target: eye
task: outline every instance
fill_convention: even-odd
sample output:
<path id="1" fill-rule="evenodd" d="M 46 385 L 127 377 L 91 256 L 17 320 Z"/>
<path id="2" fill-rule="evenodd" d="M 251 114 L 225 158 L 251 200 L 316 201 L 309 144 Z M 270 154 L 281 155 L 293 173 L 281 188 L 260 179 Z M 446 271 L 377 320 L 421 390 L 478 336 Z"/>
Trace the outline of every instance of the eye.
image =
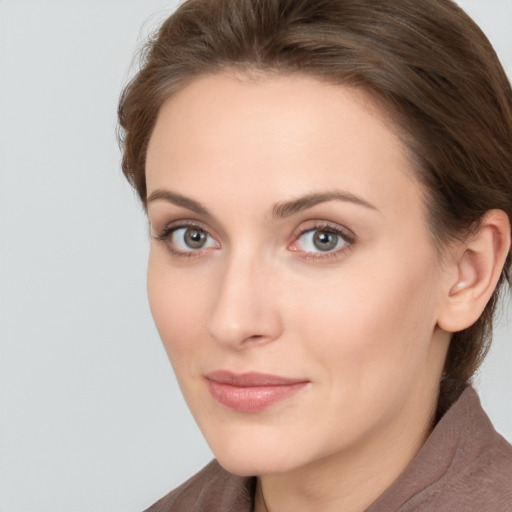
<path id="1" fill-rule="evenodd" d="M 158 240 L 164 242 L 168 250 L 173 254 L 178 256 L 185 255 L 191 255 L 205 249 L 215 248 L 219 248 L 219 244 L 207 231 L 200 227 L 192 226 L 173 226 L 167 227 L 161 235 L 155 238 Z"/>
<path id="2" fill-rule="evenodd" d="M 172 242 L 178 249 L 186 251 L 187 250 L 197 250 L 214 246 L 214 241 L 204 230 L 194 227 L 190 227 L 186 228 L 181 228 L 174 230 L 171 234 L 170 238 Z"/>
<path id="3" fill-rule="evenodd" d="M 329 230 L 322 230 L 314 229 L 316 230 L 311 230 L 304 233 L 300 236 L 297 242 L 298 249 L 307 252 L 329 252 L 344 246 L 346 242 L 339 234 Z"/>
<path id="4" fill-rule="evenodd" d="M 348 248 L 353 242 L 353 237 L 344 232 L 339 228 L 332 226 L 319 226 L 302 231 L 293 243 L 289 248 L 293 251 L 297 251 L 317 256 L 328 255 L 333 255 Z"/>

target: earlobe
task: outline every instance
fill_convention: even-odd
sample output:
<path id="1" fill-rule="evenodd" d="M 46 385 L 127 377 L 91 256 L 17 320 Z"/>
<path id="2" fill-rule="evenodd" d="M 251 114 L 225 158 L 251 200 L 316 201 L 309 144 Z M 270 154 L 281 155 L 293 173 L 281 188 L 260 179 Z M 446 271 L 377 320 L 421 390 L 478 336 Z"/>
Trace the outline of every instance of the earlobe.
<path id="1" fill-rule="evenodd" d="M 451 285 L 441 312 L 438 319 L 438 326 L 447 332 L 455 332 L 463 330 L 471 326 L 477 321 L 491 297 L 495 289 L 511 246 L 510 222 L 507 215 L 501 210 L 490 210 L 483 218 L 478 230 L 457 247 L 455 280 Z"/>

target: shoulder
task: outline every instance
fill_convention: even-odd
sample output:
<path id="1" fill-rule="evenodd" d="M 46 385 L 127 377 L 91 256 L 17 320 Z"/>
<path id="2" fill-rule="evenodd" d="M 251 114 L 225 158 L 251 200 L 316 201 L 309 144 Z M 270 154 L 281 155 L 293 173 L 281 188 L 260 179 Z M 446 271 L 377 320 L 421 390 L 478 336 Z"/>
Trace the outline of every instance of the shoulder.
<path id="1" fill-rule="evenodd" d="M 455 460 L 453 466 L 437 484 L 424 494 L 422 510 L 430 510 L 438 512 L 446 512 L 454 510 L 487 510 L 495 512 L 512 512 L 512 446 L 503 439 L 499 434 L 495 433 L 492 440 L 490 439 L 472 459 L 466 463 L 459 464 Z M 469 446 L 460 446 L 460 452 L 471 450 L 471 440 L 467 440 Z"/>
<path id="2" fill-rule="evenodd" d="M 431 489 L 430 496 L 426 497 L 425 503 L 431 503 L 431 509 L 440 512 L 446 510 L 489 510 L 496 512 L 512 512 L 512 447 L 494 428 L 490 420 L 482 408 L 478 396 L 472 388 L 468 388 L 454 408 L 451 415 L 441 429 L 454 447 L 450 464 L 443 476 Z M 441 503 L 444 508 L 438 508 Z M 444 444 L 441 438 L 440 445 Z"/>
<path id="3" fill-rule="evenodd" d="M 199 472 L 177 488 L 172 491 L 149 508 L 144 512 L 227 512 L 231 511 L 242 512 L 250 512 L 252 506 L 253 478 L 234 475 L 223 469 L 217 461 L 213 460 Z"/>
<path id="4" fill-rule="evenodd" d="M 466 455 L 472 450 L 472 441 L 468 439 L 465 446 L 460 445 L 458 455 L 462 460 L 453 460 L 453 464 L 440 479 L 411 499 L 399 512 L 406 512 L 420 510 L 427 512 L 452 512 L 456 510 L 474 511 L 512 512 L 512 446 L 503 439 L 499 434 L 495 433 L 494 439 L 482 446 L 477 454 L 473 452 L 471 460 L 463 460 Z"/>
<path id="5" fill-rule="evenodd" d="M 411 512 L 415 511 L 430 512 L 477 511 L 512 512 L 512 447 L 502 436 L 498 434 L 482 408 L 476 392 L 470 386 L 461 396 L 440 421 L 423 447 L 399 479 L 369 508 L 367 512 Z"/>

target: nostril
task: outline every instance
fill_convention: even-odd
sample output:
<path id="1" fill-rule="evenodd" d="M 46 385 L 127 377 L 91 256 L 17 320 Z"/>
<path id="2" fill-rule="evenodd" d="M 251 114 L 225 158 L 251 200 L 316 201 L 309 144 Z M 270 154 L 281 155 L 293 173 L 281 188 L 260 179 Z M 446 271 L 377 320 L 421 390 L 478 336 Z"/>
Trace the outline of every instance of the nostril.
<path id="1" fill-rule="evenodd" d="M 242 344 L 255 344 L 262 343 L 269 339 L 269 337 L 268 336 L 260 335 L 253 335 L 249 336 L 243 340 Z"/>
<path id="2" fill-rule="evenodd" d="M 253 346 L 261 346 L 265 345 L 270 342 L 274 341 L 277 337 L 270 335 L 272 336 L 262 335 L 254 335 L 247 338 L 246 339 L 242 344 L 242 345 L 246 347 L 246 348 L 252 345 Z"/>

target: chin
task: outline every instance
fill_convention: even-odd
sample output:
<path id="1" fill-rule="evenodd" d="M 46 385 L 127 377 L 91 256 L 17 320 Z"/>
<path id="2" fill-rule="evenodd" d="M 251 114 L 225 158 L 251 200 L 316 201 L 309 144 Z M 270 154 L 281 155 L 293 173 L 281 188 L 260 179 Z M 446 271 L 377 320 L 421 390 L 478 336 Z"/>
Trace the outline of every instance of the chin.
<path id="1" fill-rule="evenodd" d="M 290 465 L 289 461 L 286 463 L 281 463 L 272 459 L 255 460 L 250 458 L 234 457 L 227 457 L 222 455 L 217 457 L 217 460 L 222 467 L 231 473 L 243 477 L 285 473 L 293 469 L 293 465 Z"/>
<path id="2" fill-rule="evenodd" d="M 268 474 L 278 474 L 288 472 L 301 465 L 301 461 L 296 459 L 298 451 L 291 446 L 287 446 L 285 442 L 274 439 L 269 435 L 267 439 L 263 439 L 258 440 L 246 434 L 241 441 L 234 438 L 227 439 L 220 443 L 211 443 L 210 446 L 218 461 L 224 469 L 234 474 L 241 476 L 256 476 Z"/>

